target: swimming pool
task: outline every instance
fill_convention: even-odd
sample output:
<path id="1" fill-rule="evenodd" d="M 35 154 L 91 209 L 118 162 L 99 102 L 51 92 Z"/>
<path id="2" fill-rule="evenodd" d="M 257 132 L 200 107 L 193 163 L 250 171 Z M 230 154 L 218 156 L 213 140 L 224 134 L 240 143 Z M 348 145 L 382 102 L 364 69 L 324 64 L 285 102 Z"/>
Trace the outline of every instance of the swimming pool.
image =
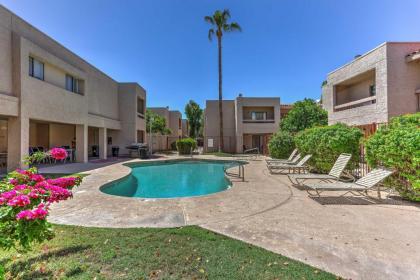
<path id="1" fill-rule="evenodd" d="M 219 192 L 228 189 L 231 185 L 229 180 L 225 177 L 224 168 L 228 168 L 240 165 L 240 162 L 209 161 L 193 160 L 187 161 L 172 161 L 148 163 L 131 166 L 132 170 L 130 175 L 122 179 L 106 185 L 101 188 L 102 192 L 113 195 L 129 197 L 154 198 L 169 198 L 199 196 Z"/>

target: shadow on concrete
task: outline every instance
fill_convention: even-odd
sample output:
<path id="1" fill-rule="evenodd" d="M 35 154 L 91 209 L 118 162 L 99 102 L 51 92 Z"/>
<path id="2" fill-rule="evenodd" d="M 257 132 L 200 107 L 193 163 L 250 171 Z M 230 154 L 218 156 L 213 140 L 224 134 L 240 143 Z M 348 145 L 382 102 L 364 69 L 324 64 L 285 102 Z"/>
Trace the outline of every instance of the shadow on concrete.
<path id="1" fill-rule="evenodd" d="M 313 200 L 323 205 L 387 205 L 410 206 L 420 207 L 420 204 L 407 201 L 403 200 L 399 197 L 391 197 L 387 199 L 383 198 L 383 199 L 371 197 L 364 197 L 342 196 L 330 196 L 314 197 L 308 196 Z"/>

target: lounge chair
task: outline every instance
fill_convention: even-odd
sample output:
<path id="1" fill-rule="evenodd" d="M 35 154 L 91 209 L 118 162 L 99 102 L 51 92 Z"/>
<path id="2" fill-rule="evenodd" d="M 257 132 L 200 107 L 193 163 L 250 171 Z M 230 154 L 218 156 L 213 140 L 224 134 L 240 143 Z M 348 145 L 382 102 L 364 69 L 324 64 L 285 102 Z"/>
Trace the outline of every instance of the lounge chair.
<path id="1" fill-rule="evenodd" d="M 374 169 L 366 175 L 355 182 L 351 183 L 338 182 L 327 184 L 329 183 L 322 183 L 304 184 L 308 188 L 307 191 L 310 196 L 320 197 L 322 192 L 327 191 L 341 191 L 345 193 L 339 196 L 343 196 L 349 193 L 358 196 L 367 196 L 367 191 L 370 190 L 383 180 L 389 176 L 393 173 L 393 171 L 381 168 L 376 168 L 378 169 Z"/>
<path id="2" fill-rule="evenodd" d="M 306 172 L 307 168 L 306 163 L 310 158 L 312 155 L 308 154 L 310 155 L 305 155 L 298 163 L 294 164 L 278 164 L 266 165 L 269 170 L 271 174 L 280 174 L 297 173 Z"/>
<path id="3" fill-rule="evenodd" d="M 333 166 L 328 174 L 315 174 L 311 173 L 305 174 L 292 174 L 288 175 L 289 179 L 293 185 L 298 185 L 302 186 L 305 180 L 319 180 L 322 182 L 326 182 L 328 183 L 340 180 L 346 166 L 351 158 L 351 154 L 342 153 L 335 162 Z"/>
<path id="4" fill-rule="evenodd" d="M 267 163 L 272 162 L 282 162 L 287 163 L 291 162 L 294 158 L 298 151 L 297 149 L 294 149 L 290 155 L 288 159 L 266 159 L 266 161 Z"/>
<path id="5" fill-rule="evenodd" d="M 273 160 L 269 161 L 266 162 L 267 166 L 276 165 L 286 165 L 286 164 L 290 165 L 294 165 L 298 163 L 298 162 L 301 158 L 301 154 L 297 154 L 291 161 Z"/>

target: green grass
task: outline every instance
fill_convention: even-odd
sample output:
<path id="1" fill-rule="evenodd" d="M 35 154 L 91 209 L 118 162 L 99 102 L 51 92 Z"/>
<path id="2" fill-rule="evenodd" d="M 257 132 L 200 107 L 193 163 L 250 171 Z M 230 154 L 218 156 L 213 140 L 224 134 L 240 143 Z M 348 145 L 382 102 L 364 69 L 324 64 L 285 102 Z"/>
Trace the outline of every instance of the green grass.
<path id="1" fill-rule="evenodd" d="M 44 244 L 35 246 L 31 252 L 18 254 L 16 251 L 0 252 L 0 272 L 2 265 L 6 273 L 6 279 L 337 279 L 333 275 L 304 264 L 254 246 L 193 226 L 171 229 L 116 229 L 90 228 L 55 225 L 56 237 Z"/>

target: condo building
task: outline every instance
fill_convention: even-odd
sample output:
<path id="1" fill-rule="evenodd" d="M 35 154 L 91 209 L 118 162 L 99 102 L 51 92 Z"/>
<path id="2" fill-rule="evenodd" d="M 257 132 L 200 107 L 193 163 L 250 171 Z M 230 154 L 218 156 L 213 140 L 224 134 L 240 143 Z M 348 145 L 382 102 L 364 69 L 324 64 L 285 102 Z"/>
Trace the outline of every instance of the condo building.
<path id="1" fill-rule="evenodd" d="M 387 42 L 360 56 L 356 56 L 354 60 L 328 74 L 326 82 L 322 89 L 322 105 L 328 112 L 328 123 L 333 124 L 339 122 L 361 127 L 369 134 L 369 130 L 375 130 L 377 125 L 388 122 L 391 117 L 420 111 L 420 42 Z"/>
<path id="2" fill-rule="evenodd" d="M 14 14 L 0 5 L 0 167 L 2 171 L 14 169 L 21 165 L 21 159 L 34 150 L 45 150 L 55 147 L 63 147 L 72 153 L 72 157 L 78 162 L 87 162 L 90 155 L 105 159 L 111 154 L 113 148 L 118 147 L 120 155 L 127 153 L 125 146 L 135 142 L 147 142 L 145 123 L 146 92 L 138 83 L 119 83 Z"/>
<path id="3" fill-rule="evenodd" d="M 158 115 L 164 117 L 167 128 L 170 129 L 171 133 L 167 135 L 163 135 L 158 133 L 153 133 L 152 140 L 153 151 L 162 151 L 171 149 L 171 145 L 183 137 L 182 128 L 182 115 L 180 111 L 174 110 L 169 110 L 169 107 L 151 107 L 147 109 Z"/>
<path id="4" fill-rule="evenodd" d="M 234 100 L 222 100 L 223 116 L 223 132 L 224 152 L 235 153 L 241 153 L 246 150 L 256 148 L 261 153 L 268 153 L 267 147 L 270 137 L 278 130 L 281 115 L 280 110 L 280 98 L 276 97 L 244 97 L 240 95 Z M 218 151 L 220 138 L 219 127 L 219 100 L 207 100 L 204 112 L 204 152 L 213 152 Z"/>

